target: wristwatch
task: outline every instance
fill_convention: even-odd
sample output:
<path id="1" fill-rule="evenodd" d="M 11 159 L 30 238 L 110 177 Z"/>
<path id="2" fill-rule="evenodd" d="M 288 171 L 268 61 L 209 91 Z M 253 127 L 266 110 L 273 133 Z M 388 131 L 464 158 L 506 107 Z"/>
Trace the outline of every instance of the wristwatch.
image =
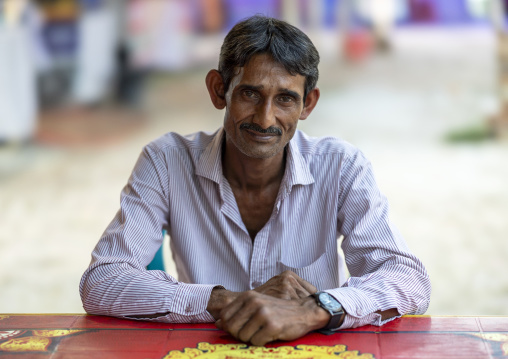
<path id="1" fill-rule="evenodd" d="M 342 324 L 345 313 L 343 308 L 341 304 L 332 296 L 326 292 L 317 292 L 311 295 L 316 300 L 316 304 L 331 314 L 331 318 L 327 325 L 321 329 L 326 330 L 338 328 Z"/>

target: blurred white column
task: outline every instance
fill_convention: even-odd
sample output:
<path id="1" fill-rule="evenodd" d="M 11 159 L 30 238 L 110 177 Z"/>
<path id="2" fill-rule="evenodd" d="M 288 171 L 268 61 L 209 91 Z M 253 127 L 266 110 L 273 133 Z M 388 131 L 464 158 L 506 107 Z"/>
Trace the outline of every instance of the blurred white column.
<path id="1" fill-rule="evenodd" d="M 116 52 L 118 41 L 118 27 L 117 23 L 118 17 L 113 6 L 107 6 L 108 2 L 106 2 L 100 8 L 84 11 L 80 17 L 78 27 L 78 44 L 76 74 L 76 78 L 73 91 L 74 99 L 77 103 L 86 105 L 101 102 L 107 93 L 113 76 L 115 72 L 115 66 Z"/>
<path id="2" fill-rule="evenodd" d="M 0 24 L 0 139 L 11 141 L 31 139 L 35 131 L 37 111 L 35 69 L 32 53 L 32 41 L 29 27 L 22 23 L 22 16 L 26 9 L 28 2 L 21 0 L 14 0 L 3 3 L 5 18 Z"/>

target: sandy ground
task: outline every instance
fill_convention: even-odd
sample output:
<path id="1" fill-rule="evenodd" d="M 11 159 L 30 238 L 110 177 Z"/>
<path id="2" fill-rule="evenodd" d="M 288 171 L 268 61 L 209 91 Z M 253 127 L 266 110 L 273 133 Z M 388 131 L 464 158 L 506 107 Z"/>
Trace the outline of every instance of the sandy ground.
<path id="1" fill-rule="evenodd" d="M 451 29 L 441 30 L 411 29 L 397 32 L 394 53 L 378 57 L 362 65 L 346 65 L 324 59 L 321 74 L 322 97 L 314 114 L 299 127 L 312 135 L 333 135 L 342 137 L 360 147 L 372 161 L 379 185 L 390 201 L 393 219 L 412 249 L 427 265 L 433 284 L 432 301 L 428 313 L 458 315 L 508 315 L 508 257 L 508 144 L 500 142 L 460 145 L 444 143 L 443 136 L 451 129 L 479 122 L 496 109 L 493 35 L 484 29 L 467 30 Z M 88 265 L 93 247 L 118 208 L 120 192 L 143 145 L 167 131 L 187 133 L 199 130 L 213 130 L 220 126 L 222 114 L 214 110 L 208 100 L 204 85 L 205 69 L 187 74 L 167 76 L 151 82 L 146 97 L 147 123 L 127 139 L 111 145 L 64 147 L 47 146 L 7 147 L 0 150 L 0 312 L 83 312 L 78 293 L 79 277 Z"/>

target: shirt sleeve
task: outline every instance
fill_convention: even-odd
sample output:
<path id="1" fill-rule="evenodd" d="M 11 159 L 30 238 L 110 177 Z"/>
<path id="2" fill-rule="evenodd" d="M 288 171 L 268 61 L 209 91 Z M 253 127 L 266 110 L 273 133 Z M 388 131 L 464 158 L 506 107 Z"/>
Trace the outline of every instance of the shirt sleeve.
<path id="1" fill-rule="evenodd" d="M 164 271 L 146 270 L 146 266 L 150 263 L 162 243 L 162 229 L 169 227 L 168 219 L 169 215 L 168 172 L 167 167 L 158 155 L 156 150 L 148 145 L 142 152 L 128 181 L 121 194 L 121 208 L 105 231 L 93 252 L 90 265 L 83 275 L 80 284 L 80 293 L 84 308 L 87 313 L 120 317 L 147 315 L 162 313 L 168 314 L 151 320 L 158 321 L 179 323 L 202 322 L 214 322 L 214 318 L 206 310 L 212 289 L 218 285 L 187 284 L 179 281 Z"/>
<path id="2" fill-rule="evenodd" d="M 341 288 L 326 290 L 341 303 L 347 313 L 346 317 L 340 329 L 355 327 L 369 324 L 379 326 L 395 318 L 382 321 L 381 315 L 374 312 L 396 308 L 399 315 L 412 314 L 423 314 L 429 306 L 431 287 L 429 278 L 423 263 L 410 252 L 404 240 L 398 231 L 389 221 L 387 200 L 380 192 L 376 184 L 370 163 L 360 151 L 343 161 L 340 176 L 340 184 L 338 214 L 338 227 L 344 238 L 342 245 L 347 265 L 351 276 Z"/>

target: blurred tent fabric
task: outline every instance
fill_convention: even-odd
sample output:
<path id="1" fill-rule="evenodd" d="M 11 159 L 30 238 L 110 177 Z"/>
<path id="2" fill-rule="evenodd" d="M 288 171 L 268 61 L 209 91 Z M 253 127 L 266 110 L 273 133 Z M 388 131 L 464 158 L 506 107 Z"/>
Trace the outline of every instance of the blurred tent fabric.
<path id="1" fill-rule="evenodd" d="M 152 0 L 148 2 L 144 1 L 132 1 L 128 9 L 127 27 L 130 38 L 129 44 L 132 51 L 132 65 L 136 68 L 147 68 L 163 70 L 176 70 L 186 68 L 189 63 L 188 55 L 191 50 L 190 36 L 193 32 L 192 9 L 189 4 L 181 1 Z"/>

